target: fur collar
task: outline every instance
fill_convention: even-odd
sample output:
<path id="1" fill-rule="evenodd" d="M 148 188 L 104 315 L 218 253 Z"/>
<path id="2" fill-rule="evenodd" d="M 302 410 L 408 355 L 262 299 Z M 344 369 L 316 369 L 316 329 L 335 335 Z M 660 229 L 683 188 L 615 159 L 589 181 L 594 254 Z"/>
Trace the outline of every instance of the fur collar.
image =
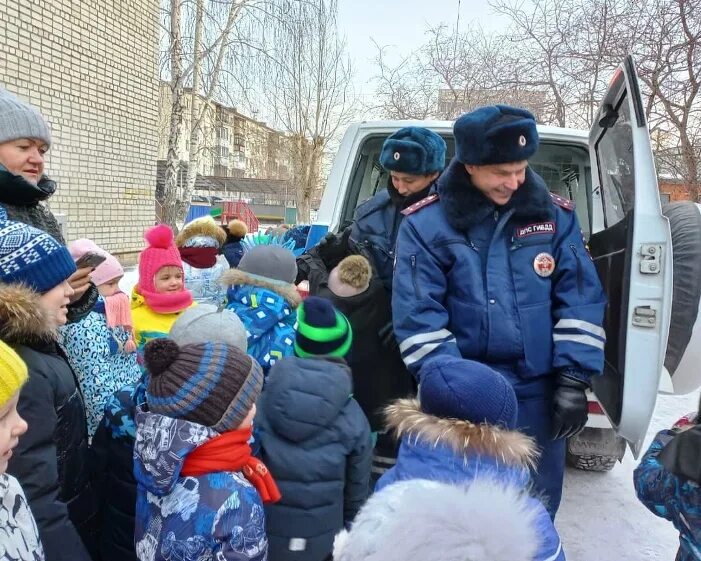
<path id="1" fill-rule="evenodd" d="M 447 220 L 452 227 L 460 231 L 467 231 L 484 220 L 494 212 L 496 206 L 479 191 L 471 182 L 470 177 L 463 164 L 453 159 L 438 181 L 437 190 L 440 196 L 440 202 L 446 214 Z M 514 216 L 519 219 L 526 220 L 552 220 L 554 216 L 553 205 L 548 189 L 543 180 L 529 167 L 526 171 L 525 181 L 513 196 L 511 200 L 503 209 L 514 209 Z"/>
<path id="2" fill-rule="evenodd" d="M 222 274 L 220 283 L 228 288 L 237 285 L 249 285 L 258 286 L 265 289 L 270 290 L 283 297 L 294 310 L 300 305 L 302 300 L 301 296 L 293 284 L 275 282 L 262 277 L 252 275 L 237 269 L 230 269 Z"/>
<path id="3" fill-rule="evenodd" d="M 49 313 L 42 304 L 38 293 L 22 284 L 0 284 L 0 339 L 11 345 L 23 345 L 32 346 L 43 345 L 56 340 L 58 336 L 57 330 L 50 327 L 51 323 Z"/>
<path id="4" fill-rule="evenodd" d="M 500 460 L 505 464 L 533 468 L 538 456 L 534 440 L 520 432 L 507 430 L 485 424 L 477 425 L 468 421 L 439 418 L 422 412 L 418 399 L 399 399 L 385 409 L 386 422 L 389 429 L 395 431 L 398 438 L 411 437 L 436 445 L 441 444 L 450 447 L 458 456 L 465 456 L 469 451 Z"/>

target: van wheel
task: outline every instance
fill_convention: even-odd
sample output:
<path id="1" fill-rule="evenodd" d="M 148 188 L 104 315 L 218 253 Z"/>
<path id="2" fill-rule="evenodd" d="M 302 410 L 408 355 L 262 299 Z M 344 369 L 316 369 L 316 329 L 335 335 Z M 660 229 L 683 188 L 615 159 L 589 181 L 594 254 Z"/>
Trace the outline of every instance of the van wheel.
<path id="1" fill-rule="evenodd" d="M 566 457 L 568 465 L 577 469 L 586 471 L 605 472 L 612 470 L 619 458 L 612 456 L 590 455 L 576 455 L 568 451 Z"/>

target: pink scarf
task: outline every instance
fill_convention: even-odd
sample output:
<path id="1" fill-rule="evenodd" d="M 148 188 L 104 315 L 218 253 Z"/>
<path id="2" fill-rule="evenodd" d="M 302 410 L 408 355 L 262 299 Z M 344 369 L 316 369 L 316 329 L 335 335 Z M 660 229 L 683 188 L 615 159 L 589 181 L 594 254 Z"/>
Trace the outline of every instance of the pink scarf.
<path id="1" fill-rule="evenodd" d="M 128 339 L 124 348 L 127 353 L 131 353 L 136 351 L 136 345 L 133 338 L 133 325 L 132 321 L 129 296 L 120 291 L 113 295 L 104 298 L 105 304 L 105 313 L 108 328 L 112 329 L 120 326 L 128 332 Z"/>
<path id="2" fill-rule="evenodd" d="M 190 307 L 193 303 L 193 299 L 189 290 L 185 289 L 176 293 L 160 293 L 145 291 L 140 288 L 138 292 L 142 295 L 148 307 L 157 313 L 163 314 L 180 312 Z"/>

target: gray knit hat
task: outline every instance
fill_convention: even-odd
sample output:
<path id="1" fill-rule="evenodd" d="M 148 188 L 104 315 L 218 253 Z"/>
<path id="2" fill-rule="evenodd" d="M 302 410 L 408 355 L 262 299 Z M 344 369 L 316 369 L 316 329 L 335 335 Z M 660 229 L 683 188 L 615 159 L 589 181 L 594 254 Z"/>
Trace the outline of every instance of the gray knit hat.
<path id="1" fill-rule="evenodd" d="M 238 269 L 247 273 L 275 281 L 291 284 L 295 281 L 297 274 L 297 268 L 295 256 L 289 249 L 278 245 L 258 245 L 246 250 L 239 264 Z"/>
<path id="2" fill-rule="evenodd" d="M 0 143 L 26 138 L 33 138 L 41 140 L 51 146 L 51 134 L 48 125 L 39 110 L 27 103 L 21 100 L 5 89 L 0 87 Z"/>
<path id="3" fill-rule="evenodd" d="M 209 304 L 201 304 L 185 310 L 173 325 L 168 336 L 180 345 L 210 342 L 219 342 L 228 344 L 247 352 L 247 337 L 246 330 L 241 320 L 232 310 L 226 309 L 219 311 L 216 306 Z"/>

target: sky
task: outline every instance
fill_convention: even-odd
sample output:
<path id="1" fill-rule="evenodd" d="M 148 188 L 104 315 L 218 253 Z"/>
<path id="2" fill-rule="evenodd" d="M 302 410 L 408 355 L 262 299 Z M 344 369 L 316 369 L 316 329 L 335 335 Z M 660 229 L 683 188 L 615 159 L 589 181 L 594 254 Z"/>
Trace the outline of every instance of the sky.
<path id="1" fill-rule="evenodd" d="M 377 51 L 372 41 L 374 39 L 380 46 L 392 46 L 390 53 L 406 55 L 424 43 L 425 39 L 425 29 L 444 23 L 451 27 L 456 25 L 459 0 L 339 0 L 339 12 L 338 16 L 339 32 L 346 37 L 348 48 L 355 70 L 355 82 L 356 90 L 363 98 L 372 95 L 374 91 L 374 84 L 370 81 L 377 74 L 374 61 Z M 493 12 L 487 0 L 460 0 L 460 30 L 466 29 L 470 23 L 479 25 L 487 31 L 496 31 L 505 25 L 500 17 Z"/>

